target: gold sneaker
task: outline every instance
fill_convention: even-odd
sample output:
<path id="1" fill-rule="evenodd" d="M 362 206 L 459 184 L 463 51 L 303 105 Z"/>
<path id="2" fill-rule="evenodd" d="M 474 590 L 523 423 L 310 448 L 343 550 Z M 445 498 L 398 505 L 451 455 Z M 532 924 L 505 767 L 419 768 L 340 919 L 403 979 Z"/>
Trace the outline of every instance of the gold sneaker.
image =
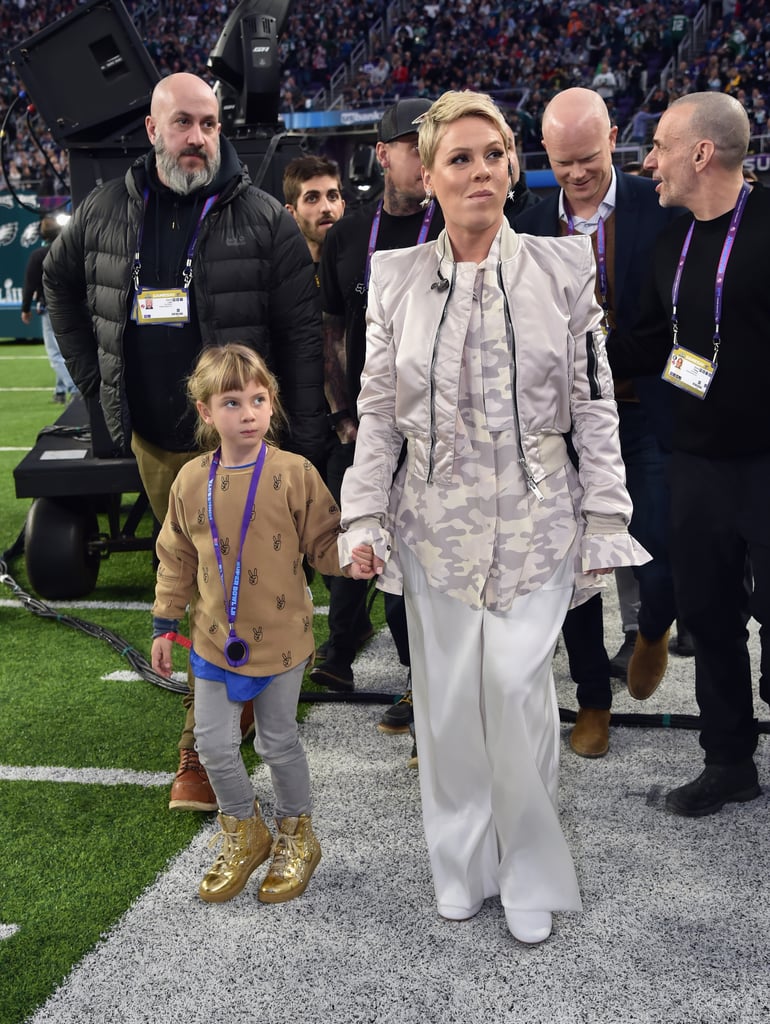
<path id="1" fill-rule="evenodd" d="M 226 902 L 241 892 L 253 871 L 268 858 L 272 844 L 272 836 L 256 805 L 253 817 L 240 819 L 220 813 L 217 817 L 222 830 L 209 841 L 209 847 L 221 842 L 222 848 L 216 860 L 199 885 L 199 896 L 206 902 Z"/>
<path id="2" fill-rule="evenodd" d="M 259 890 L 258 897 L 260 901 L 268 903 L 284 902 L 302 895 L 321 857 L 321 848 L 313 832 L 309 814 L 275 820 L 278 830 L 272 851 L 273 858 L 266 876 Z"/>

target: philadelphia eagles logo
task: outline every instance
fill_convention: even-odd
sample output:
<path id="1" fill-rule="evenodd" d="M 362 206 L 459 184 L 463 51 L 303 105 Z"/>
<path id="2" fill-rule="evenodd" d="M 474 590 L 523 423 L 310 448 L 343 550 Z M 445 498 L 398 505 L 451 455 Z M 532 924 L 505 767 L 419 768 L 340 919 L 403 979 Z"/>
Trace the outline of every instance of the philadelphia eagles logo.
<path id="1" fill-rule="evenodd" d="M 0 246 L 8 246 L 14 242 L 18 233 L 18 222 L 9 222 L 4 224 L 0 225 Z"/>

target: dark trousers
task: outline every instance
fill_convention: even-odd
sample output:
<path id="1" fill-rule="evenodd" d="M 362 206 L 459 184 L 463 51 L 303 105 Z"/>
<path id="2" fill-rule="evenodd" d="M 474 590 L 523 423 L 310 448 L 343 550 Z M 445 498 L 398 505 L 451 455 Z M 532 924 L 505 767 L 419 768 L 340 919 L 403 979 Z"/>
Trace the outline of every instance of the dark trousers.
<path id="1" fill-rule="evenodd" d="M 577 700 L 580 708 L 610 709 L 612 701 L 612 695 L 609 671 L 609 659 L 604 645 L 603 632 L 603 607 L 601 594 L 596 594 L 592 598 L 568 612 L 562 627 L 562 633 L 568 657 L 570 674 L 577 687 Z"/>
<path id="2" fill-rule="evenodd" d="M 672 522 L 671 527 L 671 556 L 679 618 L 692 634 L 695 648 L 696 694 L 701 717 L 701 742 L 707 764 L 733 764 L 752 756 L 757 746 L 757 723 L 754 717 L 751 668 L 747 642 L 747 620 L 752 616 L 759 622 L 761 644 L 760 695 L 770 703 L 770 648 L 766 642 L 770 613 L 770 454 L 719 460 L 675 452 L 671 461 Z M 747 558 L 754 587 L 747 586 Z"/>
<path id="3" fill-rule="evenodd" d="M 356 655 L 358 638 L 366 634 L 371 627 L 367 609 L 367 581 L 336 576 L 324 578 L 330 594 L 328 618 L 330 655 L 351 665 Z M 354 443 L 342 444 L 338 442 L 331 448 L 326 467 L 326 483 L 332 495 L 339 504 L 343 477 L 346 470 L 353 462 L 355 447 Z"/>
<path id="4" fill-rule="evenodd" d="M 669 555 L 670 520 L 670 495 L 666 477 L 667 458 L 651 430 L 645 413 L 639 403 L 619 402 L 619 434 L 628 490 L 634 506 L 629 531 L 653 557 L 646 565 L 634 568 L 640 591 L 639 629 L 647 639 L 658 639 L 668 630 L 676 616 L 675 595 Z M 608 658 L 604 643 L 601 594 L 568 613 L 562 630 L 569 661 L 571 677 L 577 686 L 577 700 L 580 707 L 609 710 L 612 700 Z"/>
<path id="5" fill-rule="evenodd" d="M 638 628 L 647 639 L 656 640 L 668 630 L 676 617 L 676 608 L 669 552 L 670 494 L 667 479 L 667 463 L 670 456 L 662 450 L 650 427 L 644 410 L 637 402 L 619 402 L 619 435 L 628 491 L 633 503 L 633 513 L 629 528 L 630 533 L 652 555 L 652 561 L 632 569 L 639 585 L 640 603 Z"/>
<path id="6" fill-rule="evenodd" d="M 329 626 L 331 654 L 352 664 L 357 650 L 357 639 L 368 631 L 371 626 L 367 606 L 368 583 L 343 577 L 330 577 L 325 580 L 330 593 L 328 622 Z M 385 610 L 386 620 L 394 641 L 401 664 L 409 666 L 409 650 L 404 601 L 401 595 L 385 594 Z M 331 450 L 327 463 L 326 483 L 333 496 L 339 504 L 344 472 L 354 463 L 355 443 L 345 444 L 337 443 Z"/>

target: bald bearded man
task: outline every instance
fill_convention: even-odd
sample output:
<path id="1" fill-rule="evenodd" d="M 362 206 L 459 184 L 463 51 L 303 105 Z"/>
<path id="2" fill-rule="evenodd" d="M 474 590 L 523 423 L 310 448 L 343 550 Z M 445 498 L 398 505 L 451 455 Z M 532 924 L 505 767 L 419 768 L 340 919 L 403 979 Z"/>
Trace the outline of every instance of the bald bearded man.
<path id="1" fill-rule="evenodd" d="M 276 199 L 253 186 L 231 143 L 221 135 L 218 101 L 212 89 L 194 74 L 178 73 L 161 80 L 154 90 L 145 126 L 152 149 L 132 164 L 125 176 L 96 188 L 81 202 L 69 226 L 54 243 L 44 265 L 44 288 L 51 322 L 73 379 L 85 398 L 99 401 L 117 452 L 132 448 L 153 512 L 161 523 L 165 517 L 170 486 L 179 468 L 195 454 L 194 417 L 184 385 L 202 348 L 237 341 L 255 348 L 277 376 L 291 431 L 281 444 L 322 467 L 328 435 L 324 404 L 322 335 L 313 265 L 303 238 L 290 215 Z M 171 793 L 171 809 L 216 810 L 217 803 L 194 747 L 192 710 L 190 706 L 180 744 L 180 765 Z"/>

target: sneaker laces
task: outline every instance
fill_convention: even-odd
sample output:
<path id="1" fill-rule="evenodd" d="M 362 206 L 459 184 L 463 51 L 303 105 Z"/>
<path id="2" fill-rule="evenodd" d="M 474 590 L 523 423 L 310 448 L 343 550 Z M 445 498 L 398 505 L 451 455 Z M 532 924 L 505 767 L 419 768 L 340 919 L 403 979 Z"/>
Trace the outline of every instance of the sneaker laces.
<path id="1" fill-rule="evenodd" d="M 292 859 L 297 860 L 301 859 L 301 853 L 298 841 L 296 836 L 291 834 L 280 832 L 274 841 L 271 852 L 273 859 L 271 866 L 271 871 L 282 876 L 289 865 Z"/>
<path id="2" fill-rule="evenodd" d="M 211 870 L 216 870 L 220 863 L 225 863 L 231 856 L 234 851 L 234 839 L 233 834 L 222 829 L 213 836 L 208 842 L 207 847 L 211 848 L 221 841 L 222 847 Z"/>
<path id="3" fill-rule="evenodd" d="M 399 704 L 407 704 L 411 707 L 413 705 L 412 690 L 410 689 L 404 693 L 400 699 L 395 703 Z"/>

